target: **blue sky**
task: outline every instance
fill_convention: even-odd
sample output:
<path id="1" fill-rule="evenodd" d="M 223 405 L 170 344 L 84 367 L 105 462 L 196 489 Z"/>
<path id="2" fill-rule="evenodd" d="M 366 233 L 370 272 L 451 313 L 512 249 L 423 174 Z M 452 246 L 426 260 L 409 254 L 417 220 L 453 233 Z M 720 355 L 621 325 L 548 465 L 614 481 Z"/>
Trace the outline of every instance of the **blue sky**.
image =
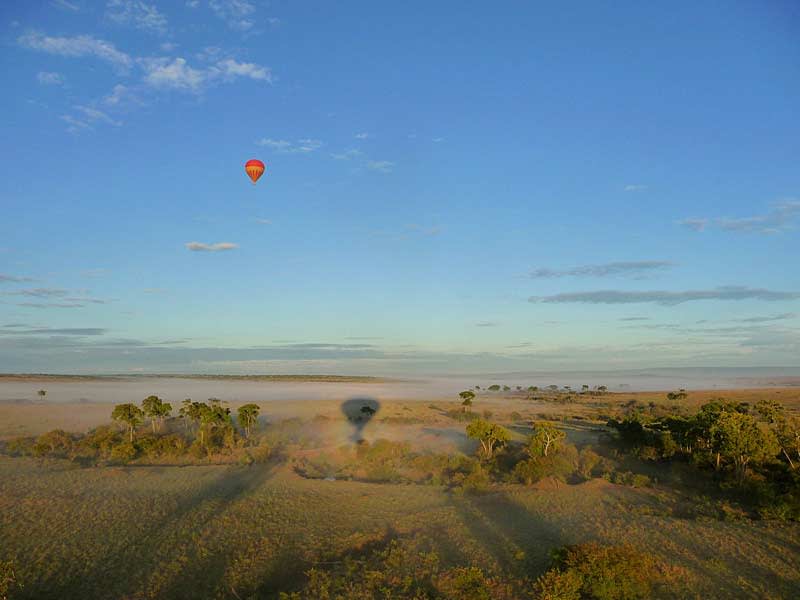
<path id="1" fill-rule="evenodd" d="M 522 370 L 643 368 L 661 366 L 800 366 L 800 117 L 800 7 L 795 2 L 651 3 L 432 3 L 203 1 L 53 0 L 0 7 L 0 153 L 0 371 L 93 372 L 306 372 L 401 374 Z M 242 168 L 250 157 L 264 160 L 268 171 L 254 187 Z"/>

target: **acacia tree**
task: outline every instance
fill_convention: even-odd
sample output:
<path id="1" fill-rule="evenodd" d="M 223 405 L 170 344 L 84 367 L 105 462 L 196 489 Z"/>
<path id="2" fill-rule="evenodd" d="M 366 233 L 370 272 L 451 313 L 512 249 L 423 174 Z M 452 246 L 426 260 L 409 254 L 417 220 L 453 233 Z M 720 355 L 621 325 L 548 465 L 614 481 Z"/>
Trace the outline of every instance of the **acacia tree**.
<path id="1" fill-rule="evenodd" d="M 477 439 L 480 443 L 485 456 L 490 459 L 493 453 L 496 448 L 503 445 L 510 440 L 510 434 L 506 429 L 501 426 L 482 419 L 478 419 L 470 423 L 466 428 L 466 433 L 470 438 Z"/>
<path id="2" fill-rule="evenodd" d="M 143 422 L 144 414 L 142 410 L 137 405 L 130 403 L 116 405 L 112 413 L 112 419 L 126 424 L 129 432 L 129 441 L 132 443 L 135 428 Z"/>
<path id="3" fill-rule="evenodd" d="M 800 466 L 800 419 L 796 416 L 782 417 L 777 421 L 777 425 L 775 431 L 781 452 L 787 460 L 791 469 L 794 470 Z"/>
<path id="4" fill-rule="evenodd" d="M 199 435 L 200 441 L 202 445 L 207 445 L 208 440 L 206 434 L 210 435 L 215 431 L 221 429 L 232 428 L 230 413 L 230 408 L 223 407 L 220 400 L 215 398 L 210 398 L 209 404 L 203 403 L 199 403 L 200 422 Z"/>
<path id="5" fill-rule="evenodd" d="M 761 419 L 772 426 L 777 439 L 781 454 L 785 457 L 791 470 L 797 469 L 800 464 L 800 418 L 793 415 L 787 416 L 783 405 L 775 400 L 764 399 L 755 404 L 755 409 Z"/>
<path id="6" fill-rule="evenodd" d="M 191 424 L 198 428 L 200 421 L 203 403 L 194 402 L 190 399 L 187 398 L 182 402 L 182 406 L 178 413 L 185 421 L 187 431 L 191 431 Z"/>
<path id="7" fill-rule="evenodd" d="M 246 437 L 250 437 L 251 432 L 257 421 L 260 409 L 257 404 L 246 404 L 238 408 L 238 420 L 245 432 Z"/>
<path id="8" fill-rule="evenodd" d="M 466 412 L 468 408 L 472 406 L 473 401 L 477 394 L 470 390 L 466 390 L 459 393 L 459 396 L 462 400 L 463 411 Z"/>
<path id="9" fill-rule="evenodd" d="M 44 400 L 45 397 L 47 393 L 47 391 L 43 389 L 39 389 L 37 393 L 40 398 L 40 399 Z"/>
<path id="10" fill-rule="evenodd" d="M 739 412 L 730 412 L 726 411 L 721 414 L 711 429 L 718 443 L 719 452 L 721 456 L 732 463 L 738 482 L 742 483 L 747 473 L 748 465 L 752 462 L 764 461 L 774 457 L 779 453 L 779 447 L 775 434 L 770 430 L 761 427 L 753 416 Z"/>
<path id="11" fill-rule="evenodd" d="M 539 422 L 534 425 L 534 433 L 530 438 L 527 445 L 527 452 L 531 457 L 544 456 L 548 456 L 548 453 L 556 450 L 561 440 L 565 438 L 565 432 L 556 428 L 552 424 L 544 422 Z"/>
<path id="12" fill-rule="evenodd" d="M 163 402 L 159 397 L 152 395 L 145 398 L 142 402 L 143 413 L 150 418 L 154 434 L 161 429 L 164 419 L 171 414 L 172 408 L 171 404 Z"/>

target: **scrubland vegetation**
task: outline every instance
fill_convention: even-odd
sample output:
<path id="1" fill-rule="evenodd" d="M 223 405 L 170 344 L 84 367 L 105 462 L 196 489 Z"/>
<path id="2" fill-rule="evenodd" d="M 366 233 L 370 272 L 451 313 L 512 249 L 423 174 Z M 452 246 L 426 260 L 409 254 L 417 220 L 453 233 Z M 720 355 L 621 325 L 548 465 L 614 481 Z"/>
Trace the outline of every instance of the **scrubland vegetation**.
<path id="1" fill-rule="evenodd" d="M 755 400 L 696 398 L 683 390 L 635 400 L 587 386 L 578 390 L 493 385 L 463 392 L 449 401 L 386 405 L 350 400 L 348 410 L 286 418 L 265 418 L 263 405 L 184 400 L 177 408 L 155 396 L 109 408 L 111 422 L 82 433 L 57 430 L 0 442 L 0 598 L 280 598 L 284 600 L 398 598 L 579 600 L 585 598 L 794 598 L 800 593 L 800 429 L 795 404 L 784 405 L 772 397 Z"/>

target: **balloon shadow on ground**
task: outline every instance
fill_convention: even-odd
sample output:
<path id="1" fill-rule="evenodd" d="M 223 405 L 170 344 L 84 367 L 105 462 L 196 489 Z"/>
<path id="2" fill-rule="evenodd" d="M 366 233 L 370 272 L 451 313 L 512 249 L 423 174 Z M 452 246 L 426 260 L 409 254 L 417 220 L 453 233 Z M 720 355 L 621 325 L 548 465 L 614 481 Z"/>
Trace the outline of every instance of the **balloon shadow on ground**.
<path id="1" fill-rule="evenodd" d="M 359 443 L 363 442 L 363 431 L 365 427 L 378 411 L 380 408 L 380 403 L 376 399 L 369 397 L 355 397 L 349 399 L 342 403 L 341 408 L 342 412 L 354 428 L 354 432 L 351 436 L 351 440 L 355 443 Z"/>

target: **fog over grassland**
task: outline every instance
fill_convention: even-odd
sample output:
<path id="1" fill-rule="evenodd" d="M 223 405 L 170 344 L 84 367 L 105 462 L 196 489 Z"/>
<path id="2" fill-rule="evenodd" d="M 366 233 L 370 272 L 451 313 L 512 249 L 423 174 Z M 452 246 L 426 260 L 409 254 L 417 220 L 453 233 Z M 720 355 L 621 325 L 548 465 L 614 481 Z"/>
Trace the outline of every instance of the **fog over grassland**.
<path id="1" fill-rule="evenodd" d="M 0 402 L 38 401 L 36 392 L 43 387 L 47 390 L 46 401 L 51 402 L 123 402 L 136 401 L 155 393 L 168 401 L 179 402 L 185 398 L 202 399 L 214 397 L 233 402 L 260 402 L 298 400 L 341 400 L 355 396 L 368 396 L 388 400 L 424 400 L 451 397 L 465 387 L 484 386 L 495 384 L 527 387 L 532 385 L 544 388 L 549 385 L 568 386 L 578 390 L 584 384 L 592 387 L 604 385 L 611 391 L 647 391 L 680 389 L 729 389 L 800 385 L 800 368 L 686 368 L 612 371 L 520 372 L 498 374 L 446 375 L 423 378 L 391 379 L 376 379 L 372 382 L 351 381 L 337 382 L 302 381 L 267 381 L 209 376 L 185 376 L 132 375 L 65 378 L 38 378 L 34 375 L 11 378 L 0 378 Z"/>

